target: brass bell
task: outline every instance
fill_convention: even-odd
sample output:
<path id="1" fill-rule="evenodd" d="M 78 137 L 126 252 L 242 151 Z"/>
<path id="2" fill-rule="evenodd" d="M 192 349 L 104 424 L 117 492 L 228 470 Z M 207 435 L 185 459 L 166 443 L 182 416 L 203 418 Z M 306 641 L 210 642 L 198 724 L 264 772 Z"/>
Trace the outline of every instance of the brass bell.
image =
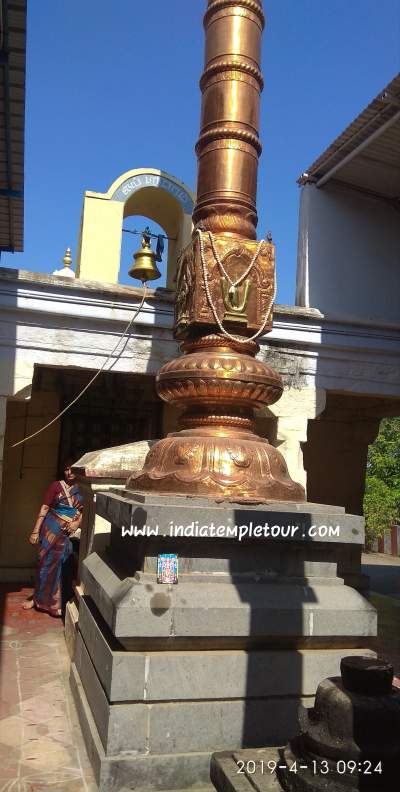
<path id="1" fill-rule="evenodd" d="M 135 253 L 133 257 L 135 262 L 129 271 L 129 274 L 132 278 L 141 280 L 142 283 L 160 278 L 161 274 L 158 269 L 155 261 L 156 257 L 155 254 L 151 248 L 149 236 L 144 233 L 141 244 L 141 249 Z"/>

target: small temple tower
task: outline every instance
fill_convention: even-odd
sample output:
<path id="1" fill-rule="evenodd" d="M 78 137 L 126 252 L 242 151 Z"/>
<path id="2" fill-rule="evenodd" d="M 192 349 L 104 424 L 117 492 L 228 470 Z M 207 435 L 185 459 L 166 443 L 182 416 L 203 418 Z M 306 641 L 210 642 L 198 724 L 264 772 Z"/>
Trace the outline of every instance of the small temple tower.
<path id="1" fill-rule="evenodd" d="M 100 280 L 110 283 L 117 283 L 119 278 L 123 224 L 124 219 L 133 215 L 143 215 L 162 226 L 169 239 L 166 286 L 173 289 L 178 254 L 189 242 L 192 230 L 192 216 L 194 205 L 194 195 L 188 187 L 173 176 L 163 171 L 152 168 L 136 168 L 120 175 L 105 193 L 86 191 L 83 202 L 77 260 L 77 277 L 88 280 Z"/>

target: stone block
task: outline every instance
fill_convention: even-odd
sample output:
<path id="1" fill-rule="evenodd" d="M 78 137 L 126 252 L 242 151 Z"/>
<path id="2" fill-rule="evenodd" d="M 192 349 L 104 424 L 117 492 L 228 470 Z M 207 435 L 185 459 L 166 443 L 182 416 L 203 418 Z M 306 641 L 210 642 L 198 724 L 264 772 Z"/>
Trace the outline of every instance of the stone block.
<path id="1" fill-rule="evenodd" d="M 157 529 L 158 536 L 170 536 L 170 525 L 189 526 L 196 519 L 200 525 L 231 526 L 253 523 L 254 528 L 258 524 L 281 525 L 296 525 L 299 530 L 292 536 L 288 536 L 285 541 L 290 542 L 298 541 L 359 544 L 363 546 L 365 537 L 363 517 L 347 514 L 342 507 L 310 503 L 273 502 L 266 504 L 223 503 L 202 498 L 192 498 L 172 496 L 164 497 L 131 493 L 111 493 L 98 493 L 96 504 L 97 513 L 114 525 L 127 528 L 132 525 L 140 527 L 145 523 L 151 531 Z M 339 535 L 310 536 L 306 530 L 313 525 L 326 525 L 339 526 Z M 215 537 L 209 532 L 210 539 Z M 205 533 L 201 538 L 207 538 Z M 264 541 L 270 541 L 267 537 Z"/>
<path id="2" fill-rule="evenodd" d="M 341 658 L 352 649 L 355 654 L 376 630 L 376 611 L 360 594 L 344 583 L 337 564 L 349 574 L 357 576 L 360 550 L 364 536 L 362 517 L 346 515 L 343 509 L 311 504 L 224 504 L 196 499 L 109 493 L 98 493 L 97 513 L 112 526 L 110 546 L 92 554 L 84 561 L 82 575 L 85 597 L 81 604 L 76 660 L 71 677 L 87 746 L 97 773 L 101 792 L 127 789 L 181 789 L 208 783 L 208 760 L 212 752 L 283 744 L 298 731 L 298 705 L 312 702 L 315 689 L 323 677 L 337 675 Z M 241 541 L 231 536 L 168 536 L 169 522 L 227 525 L 262 522 L 296 526 L 297 538 L 249 537 Z M 159 552 L 178 552 L 180 565 L 179 582 L 177 586 L 157 584 L 156 563 Z M 339 535 L 310 535 L 310 524 L 340 526 Z M 135 522 L 145 531 L 122 541 L 121 528 Z"/>
<path id="3" fill-rule="evenodd" d="M 126 751 L 137 753 L 145 753 L 148 749 L 147 733 L 148 729 L 147 719 L 148 713 L 145 705 L 138 703 L 129 706 L 116 704 L 110 705 L 96 672 L 92 664 L 81 636 L 79 633 L 77 638 L 74 664 L 83 686 L 102 745 L 108 755 L 113 755 Z"/>
<path id="4" fill-rule="evenodd" d="M 64 635 L 69 656 L 72 659 L 75 653 L 75 649 L 77 632 L 78 617 L 79 617 L 78 609 L 75 601 L 72 600 L 67 603 L 66 608 L 64 624 Z"/>
<path id="5" fill-rule="evenodd" d="M 184 752 L 185 753 L 221 750 L 229 744 L 234 749 L 252 745 L 256 747 L 264 745 L 268 734 L 267 740 L 279 744 L 287 739 L 288 727 L 297 734 L 299 728 L 298 721 L 299 703 L 310 704 L 310 699 L 279 696 L 266 699 L 228 700 L 179 702 L 150 705 L 149 746 L 150 752 L 155 754 Z"/>
<path id="6" fill-rule="evenodd" d="M 101 484 L 103 481 L 120 480 L 123 485 L 127 478 L 133 470 L 141 469 L 148 453 L 157 440 L 145 440 L 133 442 L 126 444 L 88 452 L 74 463 L 74 471 L 81 477 L 89 481 L 94 481 Z"/>
<path id="7" fill-rule="evenodd" d="M 110 701 L 139 700 L 145 699 L 146 679 L 146 654 L 142 652 L 126 652 L 115 639 L 99 613 L 94 611 L 93 607 L 87 597 L 83 597 L 80 601 L 79 608 L 79 630 L 92 661 L 95 666 L 102 685 Z"/>
<path id="8" fill-rule="evenodd" d="M 275 772 L 271 772 L 272 766 L 280 764 L 279 748 L 263 748 L 261 749 L 249 749 L 235 752 L 229 751 L 214 754 L 211 758 L 210 769 L 210 777 L 214 787 L 219 792 L 283 792 Z"/>
<path id="9" fill-rule="evenodd" d="M 97 731 L 85 693 L 74 664 L 72 664 L 70 678 L 71 686 L 86 747 L 96 778 L 100 792 L 121 792 L 125 785 L 128 790 L 134 789 L 138 792 L 150 792 L 158 790 L 183 790 L 190 787 L 192 792 L 205 792 L 204 787 L 208 787 L 210 782 L 210 752 L 202 752 L 154 755 L 136 755 L 126 753 L 111 757 L 106 755 Z"/>
<path id="10" fill-rule="evenodd" d="M 328 584 L 333 583 L 337 584 L 342 583 L 337 574 L 337 563 L 335 557 L 327 557 L 326 548 L 321 544 L 302 544 L 290 545 L 290 551 L 281 541 L 273 542 L 268 545 L 258 542 L 228 542 L 216 539 L 180 539 L 173 540 L 163 539 L 159 541 L 121 537 L 120 531 L 116 525 L 112 526 L 111 545 L 112 556 L 128 575 L 138 577 L 141 571 L 147 574 L 157 575 L 158 553 L 163 552 L 176 552 L 179 556 L 179 574 L 182 581 L 188 580 L 189 575 L 193 581 L 223 582 L 271 582 L 279 576 L 280 582 L 284 581 L 307 585 L 308 578 Z"/>
<path id="11" fill-rule="evenodd" d="M 267 740 L 277 744 L 288 739 L 288 723 L 297 734 L 297 711 L 300 703 L 312 704 L 313 698 L 282 695 L 262 698 L 174 701 L 149 703 L 128 702 L 121 704 L 111 704 L 104 693 L 94 667 L 79 634 L 77 641 L 75 664 L 99 735 L 105 752 L 110 756 L 126 751 L 153 754 L 186 753 L 221 750 L 229 744 L 233 749 L 251 745 L 260 747 Z"/>
<path id="12" fill-rule="evenodd" d="M 325 677 L 336 676 L 340 673 L 340 659 L 348 654 L 348 648 L 313 650 L 255 650 L 153 651 L 143 652 L 125 651 L 112 635 L 98 613 L 86 597 L 80 600 L 79 615 L 79 628 L 89 654 L 109 701 L 153 701 L 219 699 L 292 695 L 296 696 L 313 695 L 320 680 Z M 365 650 L 352 649 L 352 654 L 366 654 Z"/>
<path id="13" fill-rule="evenodd" d="M 140 581 L 130 577 L 123 580 L 94 552 L 83 563 L 83 579 L 85 591 L 92 599 L 116 638 L 134 637 L 149 638 L 229 637 L 251 638 L 338 636 L 367 636 L 376 634 L 376 612 L 372 605 L 353 589 L 345 586 L 324 586 L 304 587 L 282 583 L 249 584 L 180 582 L 177 586 L 161 586 L 151 578 Z"/>

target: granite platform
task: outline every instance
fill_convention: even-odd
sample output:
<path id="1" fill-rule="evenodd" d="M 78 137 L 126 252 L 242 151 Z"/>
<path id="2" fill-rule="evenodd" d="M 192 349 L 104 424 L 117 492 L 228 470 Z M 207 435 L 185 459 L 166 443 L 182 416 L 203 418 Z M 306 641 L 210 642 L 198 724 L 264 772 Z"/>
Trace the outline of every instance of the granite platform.
<path id="1" fill-rule="evenodd" d="M 92 553 L 83 564 L 82 579 L 85 595 L 80 603 L 77 642 L 71 674 L 71 684 L 88 750 L 101 792 L 117 792 L 122 786 L 138 790 L 181 789 L 209 784 L 209 761 L 213 752 L 283 744 L 296 733 L 298 704 L 311 705 L 316 688 L 323 678 L 337 675 L 343 655 L 364 653 L 376 631 L 376 611 L 355 587 L 362 589 L 359 560 L 364 539 L 363 518 L 345 513 L 343 509 L 306 503 L 237 504 L 198 499 L 135 495 L 119 491 L 96 495 L 96 512 L 112 524 L 109 544 L 102 553 Z M 179 555 L 179 584 L 157 584 L 157 557 L 165 551 Z"/>

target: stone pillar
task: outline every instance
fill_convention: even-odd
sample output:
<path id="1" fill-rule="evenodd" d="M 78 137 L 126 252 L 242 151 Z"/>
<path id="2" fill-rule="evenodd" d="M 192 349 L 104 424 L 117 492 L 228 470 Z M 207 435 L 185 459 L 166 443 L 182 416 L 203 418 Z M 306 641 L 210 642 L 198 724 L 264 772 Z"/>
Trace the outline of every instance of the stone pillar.
<path id="1" fill-rule="evenodd" d="M 304 449 L 304 462 L 307 473 L 308 499 L 316 503 L 329 503 L 345 507 L 346 511 L 362 516 L 368 446 L 373 443 L 379 431 L 380 418 L 355 418 L 354 414 L 350 413 L 346 416 L 329 418 L 324 416 L 319 420 L 310 421 L 308 429 L 308 442 Z"/>
<path id="2" fill-rule="evenodd" d="M 363 504 L 368 446 L 373 443 L 379 431 L 380 418 L 365 417 L 357 420 L 352 410 L 346 413 L 343 409 L 340 414 L 331 412 L 317 420 L 310 420 L 308 431 L 308 441 L 304 448 L 304 460 L 307 473 L 307 489 L 308 499 L 315 503 L 330 503 L 342 507 L 354 514 L 363 515 Z M 347 584 L 361 591 L 368 589 L 368 576 L 361 574 L 361 554 L 364 547 L 357 545 L 342 545 L 338 553 L 338 574 Z M 360 404 L 360 415 L 363 409 Z"/>
<path id="3" fill-rule="evenodd" d="M 269 412 L 273 414 L 277 419 L 276 445 L 282 453 L 288 466 L 290 477 L 304 486 L 308 495 L 307 484 L 307 473 L 305 469 L 303 457 L 303 447 L 308 441 L 308 421 L 317 418 L 325 408 L 326 398 L 326 393 L 323 389 L 305 388 L 301 390 L 289 389 L 285 390 L 280 400 L 269 408 Z M 314 499 L 309 496 L 310 501 Z"/>

